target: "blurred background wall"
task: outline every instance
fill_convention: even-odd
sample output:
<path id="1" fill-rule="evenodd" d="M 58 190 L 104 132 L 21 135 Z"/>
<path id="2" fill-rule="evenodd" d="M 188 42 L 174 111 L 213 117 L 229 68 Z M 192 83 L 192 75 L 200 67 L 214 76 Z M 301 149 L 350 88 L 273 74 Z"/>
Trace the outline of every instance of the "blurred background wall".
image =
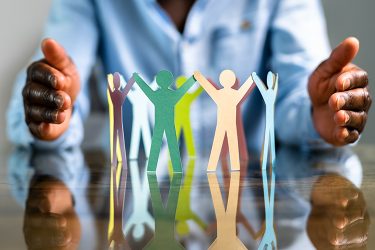
<path id="1" fill-rule="evenodd" d="M 5 111 L 8 104 L 13 82 L 18 71 L 27 64 L 36 47 L 39 46 L 39 41 L 48 12 L 51 0 L 35 0 L 31 1 L 27 0 L 9 0 L 7 1 L 0 1 L 0 29 L 1 33 L 0 46 L 0 138 L 0 150 L 6 149 L 10 146 L 6 143 L 5 126 Z M 370 76 L 370 84 L 374 87 L 375 63 L 375 51 L 373 47 L 375 44 L 375 15 L 372 14 L 375 10 L 375 0 L 361 0 L 357 1 L 345 0 L 322 0 L 327 19 L 328 30 L 331 41 L 331 45 L 334 46 L 348 36 L 357 36 L 361 42 L 361 50 L 355 62 L 368 71 Z M 362 137 L 361 144 L 368 143 L 375 143 L 375 106 L 370 113 L 370 119 L 366 131 Z"/>

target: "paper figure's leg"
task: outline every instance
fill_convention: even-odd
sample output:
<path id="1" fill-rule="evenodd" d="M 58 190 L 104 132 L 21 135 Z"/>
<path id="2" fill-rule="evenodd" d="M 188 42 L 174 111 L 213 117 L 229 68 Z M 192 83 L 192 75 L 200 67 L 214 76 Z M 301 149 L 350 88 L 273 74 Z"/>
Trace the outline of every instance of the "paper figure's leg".
<path id="1" fill-rule="evenodd" d="M 269 152 L 269 134 L 270 136 L 269 130 L 269 126 L 270 125 L 266 124 L 264 140 L 263 146 L 262 157 L 262 170 L 266 169 L 267 167 L 268 158 Z"/>
<path id="2" fill-rule="evenodd" d="M 143 142 L 146 158 L 149 158 L 151 145 L 151 135 L 150 128 L 148 120 L 147 123 L 143 124 L 142 127 L 142 134 Z"/>
<path id="3" fill-rule="evenodd" d="M 238 115 L 237 113 L 238 118 L 237 123 L 237 130 L 239 145 L 240 158 L 242 161 L 246 161 L 249 159 L 249 155 L 247 145 L 246 137 L 243 125 L 243 121 L 241 117 L 241 115 L 240 111 Z"/>
<path id="4" fill-rule="evenodd" d="M 177 173 L 182 172 L 182 166 L 181 161 L 179 148 L 176 135 L 176 131 L 175 131 L 174 127 L 170 128 L 166 128 L 165 133 L 166 131 L 166 136 L 171 159 L 172 163 L 173 171 Z"/>
<path id="5" fill-rule="evenodd" d="M 139 148 L 141 132 L 141 126 L 138 121 L 137 123 L 135 118 L 134 120 L 133 118 L 133 123 L 132 130 L 130 146 L 130 155 L 129 159 L 137 159 L 139 155 Z"/>
<path id="6" fill-rule="evenodd" d="M 225 131 L 219 124 L 216 129 L 216 130 L 211 151 L 210 157 L 209 159 L 207 171 L 214 171 L 216 170 L 219 159 L 220 158 L 221 150 L 225 136 Z"/>
<path id="7" fill-rule="evenodd" d="M 191 157 L 197 156 L 196 155 L 194 142 L 194 138 L 192 129 L 190 121 L 186 124 L 185 123 L 183 130 L 184 134 L 185 144 L 187 148 L 188 155 Z"/>
<path id="8" fill-rule="evenodd" d="M 230 158 L 231 166 L 231 170 L 235 170 L 236 171 L 240 170 L 240 160 L 238 143 L 238 139 L 237 134 L 236 127 L 233 127 L 233 128 L 227 131 L 228 144 L 229 148 Z"/>
<path id="9" fill-rule="evenodd" d="M 157 123 L 155 123 L 154 134 L 153 134 L 151 146 L 150 151 L 149 159 L 147 167 L 147 171 L 152 172 L 156 171 L 159 155 L 161 148 L 162 144 L 163 134 L 164 131 L 161 125 Z"/>
<path id="10" fill-rule="evenodd" d="M 126 151 L 125 144 L 124 133 L 122 127 L 121 128 L 118 132 L 119 145 L 120 151 L 121 159 L 123 163 L 123 168 L 127 169 L 127 162 Z"/>
<path id="11" fill-rule="evenodd" d="M 275 167 L 276 156 L 275 133 L 274 123 L 272 122 L 271 126 L 270 127 L 270 139 L 271 155 L 271 159 L 272 167 Z"/>
<path id="12" fill-rule="evenodd" d="M 118 133 L 117 129 L 114 129 L 113 132 L 113 136 L 112 143 L 113 141 L 112 152 L 112 165 L 115 169 L 116 168 L 118 160 Z"/>

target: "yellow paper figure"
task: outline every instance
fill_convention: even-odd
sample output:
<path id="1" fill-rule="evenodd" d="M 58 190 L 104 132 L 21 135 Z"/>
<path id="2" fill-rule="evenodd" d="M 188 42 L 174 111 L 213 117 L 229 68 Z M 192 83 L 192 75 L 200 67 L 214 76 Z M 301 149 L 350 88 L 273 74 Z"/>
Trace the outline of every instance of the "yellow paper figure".
<path id="1" fill-rule="evenodd" d="M 123 227 L 122 222 L 123 224 L 122 211 L 123 213 L 125 194 L 126 186 L 127 170 L 123 166 L 122 162 L 118 162 L 117 167 L 111 166 L 110 183 L 110 214 L 108 228 L 108 243 L 110 248 L 117 249 L 130 249 L 128 243 L 125 239 L 122 229 Z"/>
<path id="2" fill-rule="evenodd" d="M 191 105 L 198 97 L 203 91 L 203 88 L 199 86 L 197 90 L 192 93 L 187 92 L 179 101 L 176 105 L 175 110 L 175 123 L 177 138 L 178 140 L 180 137 L 182 132 L 187 150 L 188 156 L 192 157 L 196 155 L 195 151 L 195 147 L 193 133 L 191 125 L 190 116 Z M 176 87 L 179 88 L 187 81 L 187 77 L 181 76 L 176 79 Z"/>
<path id="3" fill-rule="evenodd" d="M 177 224 L 176 226 L 177 232 L 180 236 L 184 236 L 188 235 L 190 230 L 187 222 L 190 220 L 194 221 L 203 231 L 207 228 L 206 224 L 197 214 L 192 211 L 191 206 L 191 192 L 193 179 L 194 177 L 195 161 L 194 159 L 190 159 L 186 170 L 183 184 L 180 191 L 177 208 L 176 215 L 176 220 Z"/>
<path id="4" fill-rule="evenodd" d="M 213 143 L 208 165 L 207 171 L 215 171 L 217 167 L 225 137 L 227 138 L 230 156 L 231 168 L 233 170 L 239 170 L 240 168 L 239 146 L 238 142 L 237 123 L 237 107 L 245 95 L 250 91 L 253 84 L 253 80 L 250 76 L 243 85 L 237 90 L 232 88 L 236 81 L 236 77 L 233 71 L 229 70 L 224 70 L 220 75 L 219 81 L 223 87 L 222 89 L 216 89 L 214 85 L 210 82 L 199 72 L 194 73 L 195 78 L 207 92 L 217 105 L 217 124 Z"/>
<path id="5" fill-rule="evenodd" d="M 237 237 L 236 220 L 237 211 L 240 180 L 240 172 L 232 172 L 231 174 L 229 192 L 227 206 L 225 209 L 221 193 L 220 188 L 216 174 L 212 173 L 207 174 L 208 176 L 208 180 L 212 198 L 216 216 L 217 226 L 217 237 L 208 249 L 247 249 L 240 239 Z"/>

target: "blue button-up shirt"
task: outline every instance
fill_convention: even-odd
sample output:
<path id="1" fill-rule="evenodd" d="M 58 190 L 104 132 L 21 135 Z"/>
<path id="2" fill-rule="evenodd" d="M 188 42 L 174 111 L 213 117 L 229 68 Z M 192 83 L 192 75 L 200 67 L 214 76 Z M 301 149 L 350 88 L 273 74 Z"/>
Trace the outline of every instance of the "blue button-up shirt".
<path id="1" fill-rule="evenodd" d="M 182 75 L 190 76 L 195 70 L 199 70 L 206 76 L 217 82 L 220 72 L 225 69 L 232 69 L 243 83 L 254 70 L 265 82 L 268 69 L 279 74 L 279 90 L 277 99 L 275 116 L 276 136 L 282 142 L 300 145 L 315 145 L 321 141 L 313 125 L 311 115 L 311 105 L 307 91 L 307 83 L 308 77 L 318 64 L 328 56 L 330 50 L 327 38 L 322 8 L 319 0 L 198 0 L 189 12 L 183 34 L 179 33 L 172 21 L 155 0 L 54 0 L 45 31 L 44 36 L 53 38 L 63 45 L 77 66 L 81 78 L 82 90 L 77 99 L 69 129 L 58 140 L 51 142 L 41 142 L 32 137 L 24 121 L 24 114 L 21 91 L 25 83 L 25 72 L 21 73 L 17 79 L 8 112 L 8 132 L 10 140 L 16 144 L 27 145 L 33 144 L 38 147 L 66 147 L 79 144 L 83 137 L 83 121 L 88 116 L 90 103 L 88 90 L 91 86 L 88 80 L 93 66 L 99 58 L 104 66 L 104 73 L 119 71 L 128 79 L 134 72 L 138 72 L 151 83 L 156 73 L 162 69 L 170 70 L 175 76 Z M 265 105 L 259 92 L 256 88 L 241 107 L 249 147 L 259 148 L 263 142 L 265 122 Z M 204 93 L 193 105 L 191 119 L 196 140 L 200 140 L 199 147 L 206 148 L 211 145 L 216 123 L 216 104 Z M 106 83 L 104 77 L 101 84 L 103 99 L 94 101 L 105 101 Z M 129 114 L 125 119 L 131 119 L 130 105 L 127 100 L 125 107 Z M 33 60 L 42 58 L 41 50 L 37 50 Z"/>

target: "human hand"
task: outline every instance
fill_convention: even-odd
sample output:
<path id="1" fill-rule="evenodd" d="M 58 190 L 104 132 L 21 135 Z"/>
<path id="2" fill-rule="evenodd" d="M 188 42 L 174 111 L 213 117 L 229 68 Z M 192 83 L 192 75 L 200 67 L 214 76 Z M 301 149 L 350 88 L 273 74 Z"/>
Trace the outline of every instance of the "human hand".
<path id="1" fill-rule="evenodd" d="M 311 197 L 312 209 L 307 222 L 307 232 L 312 242 L 317 249 L 366 249 L 366 246 L 370 221 L 363 193 L 348 180 L 338 175 L 330 174 L 319 178 L 313 188 Z"/>
<path id="2" fill-rule="evenodd" d="M 351 63 L 359 51 L 359 43 L 357 39 L 352 37 L 346 39 L 333 51 L 329 58 L 319 65 L 310 77 L 308 85 L 309 94 L 312 102 L 313 113 L 312 113 L 314 125 L 317 131 L 325 141 L 336 146 L 342 146 L 357 141 L 365 126 L 372 100 L 368 90 L 368 76 L 366 71 Z"/>
<path id="3" fill-rule="evenodd" d="M 80 90 L 80 84 L 79 75 L 76 67 L 65 51 L 62 46 L 52 39 L 45 39 L 41 45 L 44 56 L 44 58 L 31 64 L 27 70 L 27 75 L 26 84 L 22 92 L 23 96 L 25 115 L 25 119 L 30 131 L 36 138 L 49 141 L 56 139 L 64 133 L 68 128 L 74 102 Z"/>

